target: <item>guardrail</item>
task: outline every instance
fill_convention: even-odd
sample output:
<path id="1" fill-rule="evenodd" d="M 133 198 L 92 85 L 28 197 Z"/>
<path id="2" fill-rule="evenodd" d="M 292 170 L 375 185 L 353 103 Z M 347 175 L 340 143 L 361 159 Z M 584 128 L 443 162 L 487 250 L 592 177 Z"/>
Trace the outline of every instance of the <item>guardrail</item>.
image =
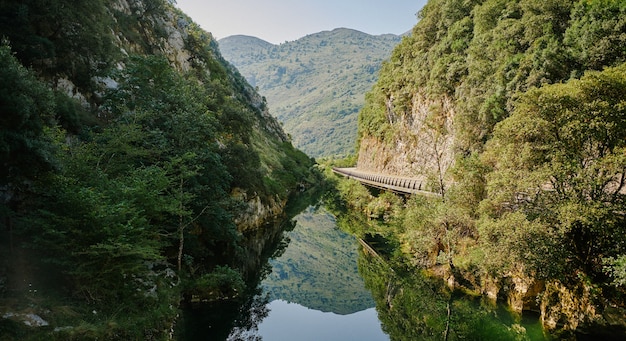
<path id="1" fill-rule="evenodd" d="M 339 168 L 333 167 L 333 172 L 359 181 L 366 185 L 399 193 L 410 194 L 416 194 L 437 197 L 442 196 L 438 193 L 432 192 L 424 190 L 424 179 L 420 178 L 413 178 L 394 176 L 385 174 L 361 171 L 356 168 Z"/>

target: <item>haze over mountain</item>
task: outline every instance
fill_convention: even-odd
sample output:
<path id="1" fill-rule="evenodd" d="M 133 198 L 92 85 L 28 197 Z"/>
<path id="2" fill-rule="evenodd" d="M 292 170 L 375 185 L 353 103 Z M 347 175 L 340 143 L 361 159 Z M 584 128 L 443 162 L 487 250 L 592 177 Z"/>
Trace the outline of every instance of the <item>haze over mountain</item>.
<path id="1" fill-rule="evenodd" d="M 271 111 L 284 126 L 285 131 L 291 135 L 294 145 L 312 157 L 352 154 L 355 149 L 358 112 L 364 103 L 364 95 L 375 82 L 382 62 L 390 56 L 392 50 L 401 40 L 401 36 L 391 34 L 374 36 L 359 31 L 343 28 L 325 31 L 309 35 L 295 41 L 275 45 L 255 37 L 237 35 L 218 40 L 223 57 L 236 66 L 251 85 L 256 86 L 260 94 L 266 97 Z"/>

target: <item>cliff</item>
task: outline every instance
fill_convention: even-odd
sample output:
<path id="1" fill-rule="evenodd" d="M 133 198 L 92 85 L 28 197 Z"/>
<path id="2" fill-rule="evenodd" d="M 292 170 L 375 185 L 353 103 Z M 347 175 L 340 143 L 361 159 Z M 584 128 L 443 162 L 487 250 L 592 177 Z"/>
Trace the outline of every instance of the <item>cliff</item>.
<path id="1" fill-rule="evenodd" d="M 389 127 L 383 134 L 390 134 L 382 140 L 375 136 L 362 136 L 359 141 L 359 150 L 357 163 L 358 169 L 379 173 L 421 178 L 427 180 L 428 185 L 427 190 L 439 192 L 440 186 L 439 179 L 445 177 L 454 160 L 454 123 L 455 110 L 452 100 L 446 97 L 432 98 L 416 92 L 411 101 L 410 112 L 398 113 L 393 105 L 393 94 L 383 107 Z"/>
<path id="2" fill-rule="evenodd" d="M 4 5 L 6 19 L 12 11 L 29 10 L 25 17 L 6 21 L 3 29 L 8 35 L 8 40 L 17 55 L 25 64 L 33 67 L 53 87 L 79 102 L 87 114 L 103 118 L 103 94 L 117 87 L 119 83 L 119 75 L 125 68 L 130 56 L 147 55 L 159 55 L 167 59 L 172 67 L 182 74 L 197 73 L 207 80 L 218 79 L 227 85 L 226 93 L 220 94 L 234 97 L 245 108 L 237 120 L 251 120 L 251 126 L 259 144 L 271 145 L 271 152 L 259 153 L 266 175 L 281 167 L 272 153 L 281 154 L 280 145 L 288 142 L 287 136 L 278 122 L 270 113 L 266 102 L 239 74 L 237 70 L 223 59 L 211 34 L 203 31 L 186 15 L 165 1 L 147 1 L 119 0 L 105 6 L 104 2 L 94 1 L 90 4 L 63 7 L 53 7 L 47 14 L 35 5 Z M 24 32 L 17 32 L 18 27 L 8 27 L 16 21 L 23 25 L 22 29 L 43 42 L 33 47 Z M 279 194 L 283 199 L 276 200 L 272 195 L 263 197 L 263 201 L 269 200 L 272 206 L 284 204 L 284 192 Z M 272 215 L 269 211 L 263 216 L 247 217 L 242 220 L 256 220 L 255 225 Z M 31 52 L 34 49 L 43 49 L 45 43 L 50 51 L 43 57 Z M 255 191 L 245 190 L 252 206 L 256 206 L 255 200 Z M 83 19 L 69 19 L 66 15 L 78 15 Z M 71 32 L 72 27 L 78 27 L 80 32 Z M 98 21 L 97 25 L 88 21 Z M 42 22 L 34 23 L 35 18 Z"/>

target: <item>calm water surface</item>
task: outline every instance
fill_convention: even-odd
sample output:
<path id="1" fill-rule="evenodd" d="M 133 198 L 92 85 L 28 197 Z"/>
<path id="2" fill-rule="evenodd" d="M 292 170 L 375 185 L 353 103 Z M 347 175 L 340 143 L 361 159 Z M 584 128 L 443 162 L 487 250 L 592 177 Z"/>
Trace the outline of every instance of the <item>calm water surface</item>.
<path id="1" fill-rule="evenodd" d="M 258 335 L 267 341 L 278 340 L 358 340 L 369 341 L 390 340 L 382 330 L 371 293 L 366 289 L 357 267 L 359 244 L 354 237 L 340 230 L 336 225 L 334 216 L 323 210 L 318 211 L 310 207 L 295 218 L 296 227 L 285 236 L 289 239 L 289 245 L 281 256 L 271 260 L 272 271 L 261 285 L 270 298 L 269 315 L 258 325 Z"/>
<path id="2" fill-rule="evenodd" d="M 229 340 L 262 341 L 305 340 L 343 341 L 352 340 L 366 341 L 393 340 L 549 340 L 543 333 L 537 316 L 514 316 L 503 305 L 493 305 L 480 299 L 449 292 L 440 280 L 427 278 L 412 270 L 392 269 L 383 259 L 364 251 L 355 237 L 338 228 L 335 217 L 323 209 L 308 207 L 295 217 L 282 235 L 278 234 L 272 243 L 278 250 L 271 258 L 257 261 L 265 266 L 255 291 L 240 302 L 220 301 L 193 307 L 184 312 L 182 331 L 179 340 Z M 358 222 L 341 219 L 343 230 L 352 232 L 351 226 L 358 226 Z"/>
<path id="3" fill-rule="evenodd" d="M 381 329 L 376 310 L 371 308 L 348 315 L 341 315 L 330 312 L 323 312 L 305 307 L 298 304 L 279 300 L 275 300 L 269 304 L 270 314 L 260 325 L 258 334 L 262 336 L 264 340 L 299 340 L 303 341 L 334 340 L 353 340 L 368 341 L 389 340 L 389 338 Z"/>

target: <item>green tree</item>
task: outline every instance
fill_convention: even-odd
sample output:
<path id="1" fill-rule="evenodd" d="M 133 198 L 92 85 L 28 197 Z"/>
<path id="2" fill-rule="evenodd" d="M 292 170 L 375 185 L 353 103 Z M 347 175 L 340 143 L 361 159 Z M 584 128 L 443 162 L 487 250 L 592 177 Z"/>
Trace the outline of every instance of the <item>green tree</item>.
<path id="1" fill-rule="evenodd" d="M 0 186 L 5 186 L 10 183 L 14 186 L 23 186 L 23 180 L 32 179 L 38 174 L 50 169 L 54 163 L 53 152 L 50 144 L 50 140 L 46 137 L 45 128 L 52 124 L 55 113 L 53 93 L 29 71 L 22 66 L 12 54 L 10 47 L 3 44 L 0 48 L 0 77 L 2 81 L 0 85 Z"/>
<path id="2" fill-rule="evenodd" d="M 624 95 L 626 91 L 626 64 L 600 72 L 588 72 L 581 79 L 534 89 L 521 96 L 512 115 L 496 127 L 493 140 L 489 143 L 484 158 L 496 170 L 487 177 L 488 198 L 481 203 L 484 212 L 491 217 L 501 217 L 513 211 L 523 212 L 528 220 L 540 222 L 560 239 L 567 254 L 558 264 L 565 275 L 581 271 L 589 275 L 600 276 L 602 272 L 602 257 L 623 255 L 626 235 L 626 222 L 620 212 L 624 211 L 624 191 L 626 172 L 626 128 Z"/>
<path id="3" fill-rule="evenodd" d="M 227 208 L 232 204 L 228 194 L 232 179 L 220 155 L 216 141 L 221 127 L 217 118 L 218 114 L 211 111 L 215 101 L 222 101 L 221 94 L 210 93 L 207 89 L 192 78 L 186 79 L 176 72 L 163 57 L 152 56 L 144 58 L 133 57 L 122 77 L 119 88 L 111 92 L 106 110 L 111 119 L 122 125 L 135 124 L 146 138 L 136 142 L 147 152 L 137 156 L 129 164 L 152 164 L 164 168 L 172 181 L 168 194 L 177 199 L 178 205 L 175 222 L 171 222 L 171 233 L 177 244 L 177 263 L 182 267 L 187 264 L 187 273 L 210 271 L 220 257 L 237 248 L 236 243 L 239 237 Z M 182 258 L 190 260 L 186 264 Z M 135 146 L 134 150 L 143 150 Z"/>
<path id="4" fill-rule="evenodd" d="M 23 0 L 19 1 L 0 1 L 0 30 L 14 47 L 17 57 L 24 65 L 35 66 L 48 77 L 58 73 L 67 77 L 84 90 L 94 90 L 92 77 L 102 75 L 102 71 L 107 69 L 114 53 L 111 32 L 109 28 L 112 21 L 106 6 L 106 1 L 100 0 L 75 1 L 67 0 L 54 1 L 38 0 Z"/>
<path id="5" fill-rule="evenodd" d="M 163 196 L 171 181 L 162 169 L 151 166 L 128 169 L 125 173 L 107 174 L 105 161 L 95 167 L 91 161 L 101 156 L 97 141 L 86 143 L 75 142 L 67 146 L 62 135 L 58 134 L 58 157 L 63 166 L 60 172 L 47 174 L 36 183 L 37 193 L 40 198 L 37 202 L 36 211 L 22 219 L 21 224 L 28 234 L 34 235 L 33 244 L 41 252 L 43 261 L 56 265 L 67 278 L 72 291 L 90 301 L 107 302 L 117 299 L 130 299 L 141 301 L 141 291 L 146 290 L 152 274 L 149 264 L 155 264 L 163 259 L 161 252 L 166 245 L 160 237 L 163 231 L 164 216 L 171 214 L 175 207 L 170 198 Z"/>
<path id="6" fill-rule="evenodd" d="M 564 41 L 581 71 L 589 69 L 600 70 L 606 65 L 614 66 L 626 61 L 626 5 L 621 1 L 603 0 L 599 1 L 579 1 L 575 6 L 572 12 L 572 20 L 571 25 L 567 30 Z"/>

